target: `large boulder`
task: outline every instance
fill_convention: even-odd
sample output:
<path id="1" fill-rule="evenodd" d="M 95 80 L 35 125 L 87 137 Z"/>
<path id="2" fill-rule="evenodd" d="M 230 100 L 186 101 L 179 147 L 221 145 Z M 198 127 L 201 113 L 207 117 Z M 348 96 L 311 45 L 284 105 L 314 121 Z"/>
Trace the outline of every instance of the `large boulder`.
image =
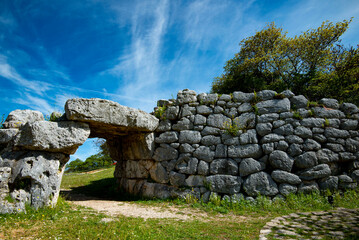
<path id="1" fill-rule="evenodd" d="M 24 125 L 28 122 L 30 123 L 38 121 L 44 121 L 44 117 L 42 113 L 38 111 L 30 110 L 15 110 L 11 112 L 10 112 L 8 116 L 3 124 L 4 128 L 8 129 L 9 128 L 19 128 Z"/>
<path id="2" fill-rule="evenodd" d="M 214 175 L 206 177 L 206 181 L 209 185 L 210 190 L 214 192 L 224 193 L 228 194 L 232 194 L 239 193 L 240 191 L 241 185 L 243 181 L 240 177 L 227 175 Z"/>
<path id="3" fill-rule="evenodd" d="M 260 194 L 260 195 L 271 196 L 275 196 L 278 192 L 279 191 L 277 185 L 270 176 L 270 175 L 264 172 L 259 172 L 257 173 L 251 174 L 244 182 L 243 187 L 246 192 L 249 196 L 256 196 Z"/>
<path id="4" fill-rule="evenodd" d="M 39 122 L 29 123 L 22 127 L 20 134 L 17 135 L 14 141 L 14 148 L 17 150 L 26 149 L 31 150 L 35 150 L 51 152 L 59 152 L 68 154 L 72 154 L 76 152 L 77 148 L 84 143 L 90 134 L 90 129 L 86 123 L 81 123 L 68 121 L 60 122 L 38 121 Z"/>
<path id="5" fill-rule="evenodd" d="M 91 133 L 91 137 L 101 137 L 106 138 L 112 135 L 123 135 L 124 132 L 152 132 L 159 126 L 159 120 L 152 115 L 141 110 L 136 109 L 121 105 L 118 103 L 112 101 L 94 98 L 90 99 L 85 99 L 81 98 L 79 99 L 69 99 L 65 105 L 65 110 L 68 121 L 69 120 L 84 122 L 88 123 L 90 125 Z"/>

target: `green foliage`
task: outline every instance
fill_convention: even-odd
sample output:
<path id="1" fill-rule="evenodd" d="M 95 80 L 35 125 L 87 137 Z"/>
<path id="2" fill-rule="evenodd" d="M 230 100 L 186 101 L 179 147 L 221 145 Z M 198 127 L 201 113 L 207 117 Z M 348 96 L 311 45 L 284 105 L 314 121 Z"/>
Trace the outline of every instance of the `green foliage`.
<path id="1" fill-rule="evenodd" d="M 308 101 L 307 103 L 307 107 L 318 107 L 319 105 L 319 103 L 315 101 Z"/>
<path id="2" fill-rule="evenodd" d="M 228 61 L 224 67 L 224 72 L 221 76 L 214 79 L 211 91 L 219 93 L 229 93 L 237 90 L 246 92 L 257 91 L 265 89 L 270 89 L 280 92 L 286 89 L 290 89 L 297 94 L 302 94 L 311 99 L 319 100 L 324 97 L 332 97 L 341 100 L 359 104 L 359 47 L 355 48 L 346 48 L 339 44 L 341 35 L 347 30 L 349 25 L 352 20 L 345 20 L 334 24 L 327 21 L 322 23 L 322 25 L 316 29 L 311 29 L 298 36 L 292 37 L 288 37 L 282 28 L 277 27 L 274 23 L 268 24 L 265 28 L 240 42 L 240 50 L 233 58 Z"/>
<path id="3" fill-rule="evenodd" d="M 285 97 L 285 95 L 281 93 L 277 93 L 274 95 L 274 99 L 284 99 Z"/>
<path id="4" fill-rule="evenodd" d="M 77 159 L 73 161 L 66 165 L 66 172 L 79 172 L 88 171 L 110 166 L 114 163 L 110 156 L 99 153 L 98 153 L 87 158 L 84 162 L 77 158 Z"/>
<path id="5" fill-rule="evenodd" d="M 328 119 L 326 118 L 325 117 L 325 121 L 322 125 L 322 127 L 329 127 L 330 123 Z"/>
<path id="6" fill-rule="evenodd" d="M 158 106 L 155 111 L 155 116 L 159 119 L 164 119 L 164 115 L 163 117 L 165 110 L 168 108 L 165 106 Z"/>
<path id="7" fill-rule="evenodd" d="M 5 122 L 6 118 L 5 119 L 5 114 L 2 114 L 0 120 L 0 129 L 3 129 L 4 128 L 3 123 Z"/>
<path id="8" fill-rule="evenodd" d="M 7 195 L 4 200 L 5 200 L 10 203 L 14 203 L 16 201 L 9 195 Z"/>
<path id="9" fill-rule="evenodd" d="M 303 118 L 300 114 L 299 112 L 295 111 L 293 113 L 293 118 L 295 119 L 302 120 Z"/>
<path id="10" fill-rule="evenodd" d="M 223 126 L 225 130 L 225 132 L 229 135 L 234 136 L 238 136 L 239 132 L 239 130 L 241 130 L 239 126 L 235 121 L 231 120 L 228 120 L 224 122 L 224 126 Z"/>

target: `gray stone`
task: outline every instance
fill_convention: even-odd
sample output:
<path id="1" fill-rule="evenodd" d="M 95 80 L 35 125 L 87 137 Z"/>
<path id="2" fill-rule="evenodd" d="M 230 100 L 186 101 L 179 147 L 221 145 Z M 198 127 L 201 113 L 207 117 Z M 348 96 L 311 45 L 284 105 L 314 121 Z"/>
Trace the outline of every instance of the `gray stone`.
<path id="1" fill-rule="evenodd" d="M 196 92 L 192 90 L 185 89 L 181 91 L 181 89 L 177 94 L 177 103 L 180 105 L 182 105 L 186 103 L 196 102 L 197 100 L 197 96 Z"/>
<path id="2" fill-rule="evenodd" d="M 227 133 L 223 133 L 222 136 L 222 142 L 227 145 L 239 145 L 239 137 L 233 136 Z M 241 133 L 241 131 L 238 132 Z"/>
<path id="3" fill-rule="evenodd" d="M 175 148 L 168 146 L 170 145 L 162 144 L 161 147 L 156 148 L 155 153 L 154 151 L 153 159 L 157 161 L 167 161 L 171 160 L 179 158 L 178 157 L 178 152 Z"/>
<path id="4" fill-rule="evenodd" d="M 27 122 L 32 123 L 38 121 L 44 121 L 44 117 L 42 113 L 38 111 L 28 110 L 15 110 L 11 112 L 10 112 L 3 124 L 4 129 L 15 128 L 19 128 L 26 124 Z"/>
<path id="5" fill-rule="evenodd" d="M 256 126 L 256 130 L 258 134 L 258 135 L 263 136 L 267 135 L 267 134 L 271 133 L 272 129 L 272 124 L 270 123 L 258 123 Z"/>
<path id="6" fill-rule="evenodd" d="M 346 138 L 345 145 L 345 149 L 350 152 L 355 153 L 359 151 L 359 141 L 353 140 L 355 139 L 348 138 L 347 140 Z"/>
<path id="7" fill-rule="evenodd" d="M 241 177 L 244 177 L 253 173 L 259 172 L 265 169 L 265 164 L 256 160 L 252 158 L 247 158 L 242 160 L 239 166 L 239 172 Z"/>
<path id="8" fill-rule="evenodd" d="M 339 102 L 335 99 L 326 98 L 322 98 L 319 102 L 319 103 L 324 105 L 325 107 L 335 109 L 339 109 Z"/>
<path id="9" fill-rule="evenodd" d="M 273 122 L 273 128 L 278 128 L 286 124 L 287 123 L 283 120 L 277 120 Z"/>
<path id="10" fill-rule="evenodd" d="M 327 190 L 334 191 L 338 189 L 338 177 L 336 176 L 329 176 L 328 178 L 322 179 L 322 180 L 318 182 L 321 190 Z"/>
<path id="11" fill-rule="evenodd" d="M 295 135 L 288 135 L 290 136 L 286 136 L 285 139 L 288 143 L 292 143 L 301 144 L 305 141 L 300 137 Z"/>
<path id="12" fill-rule="evenodd" d="M 290 108 L 290 101 L 286 98 L 284 99 L 276 99 L 264 101 L 257 103 L 256 106 L 258 110 L 258 113 L 261 114 L 274 113 L 289 112 Z"/>
<path id="13" fill-rule="evenodd" d="M 290 98 L 294 96 L 295 96 L 295 94 L 289 90 L 286 90 L 280 93 L 283 94 L 285 97 Z"/>
<path id="14" fill-rule="evenodd" d="M 69 154 L 74 154 L 79 146 L 83 144 L 90 135 L 90 130 L 88 124 L 68 121 L 60 122 L 38 121 L 39 122 L 28 123 L 23 126 L 20 132 L 16 137 L 14 145 L 15 149 L 19 150 L 23 149 L 34 150 L 46 151 L 51 152 L 59 152 Z"/>
<path id="15" fill-rule="evenodd" d="M 116 178 L 140 178 L 145 179 L 149 177 L 149 170 L 155 165 L 153 161 L 149 160 L 128 160 L 126 161 L 122 161 L 118 163 L 116 167 L 115 174 Z M 166 171 L 164 169 L 161 165 L 156 164 L 156 168 L 162 168 L 158 170 L 161 175 L 163 171 L 164 171 L 166 175 Z M 156 172 L 155 168 L 151 170 Z"/>
<path id="16" fill-rule="evenodd" d="M 245 93 L 237 91 L 238 92 L 233 92 L 233 99 L 235 102 L 239 102 L 243 103 L 250 102 L 254 99 L 254 93 Z"/>
<path id="17" fill-rule="evenodd" d="M 176 120 L 179 114 L 179 109 L 181 109 L 177 106 L 170 106 L 166 108 L 163 114 L 162 118 L 172 120 Z"/>
<path id="18" fill-rule="evenodd" d="M 279 141 L 277 145 L 276 150 L 286 151 L 287 150 L 289 146 L 287 142 L 285 141 Z"/>
<path id="19" fill-rule="evenodd" d="M 293 96 L 290 100 L 291 103 L 293 108 L 297 109 L 302 108 L 306 108 L 307 106 L 308 101 L 303 95 L 299 95 L 297 96 Z"/>
<path id="20" fill-rule="evenodd" d="M 249 103 L 244 103 L 240 105 L 237 110 L 239 112 L 237 113 L 251 112 L 253 109 L 252 105 Z"/>
<path id="21" fill-rule="evenodd" d="M 286 196 L 290 194 L 294 194 L 296 193 L 298 188 L 297 187 L 290 184 L 284 183 L 283 183 L 279 185 L 279 192 L 284 196 Z"/>
<path id="22" fill-rule="evenodd" d="M 311 194 L 309 193 L 315 192 L 319 192 L 319 187 L 317 183 L 313 181 L 311 182 L 303 182 L 299 185 L 298 189 L 298 193 Z"/>
<path id="23" fill-rule="evenodd" d="M 186 176 L 183 174 L 182 174 L 175 172 L 171 171 L 169 177 L 170 177 L 170 181 L 171 185 L 176 186 L 185 186 L 185 182 Z"/>
<path id="24" fill-rule="evenodd" d="M 324 135 L 320 134 L 313 134 L 313 139 L 318 142 L 321 143 L 326 143 L 327 141 L 327 139 Z"/>
<path id="25" fill-rule="evenodd" d="M 294 185 L 300 184 L 301 183 L 301 179 L 296 175 L 292 173 L 286 172 L 288 171 L 278 170 L 274 170 L 271 175 L 271 176 L 273 179 L 275 181 L 279 183 L 288 183 Z"/>
<path id="26" fill-rule="evenodd" d="M 185 144 L 181 144 L 179 148 L 179 151 L 182 153 L 190 153 L 194 152 L 195 149 L 189 144 L 187 143 L 183 143 Z"/>
<path id="27" fill-rule="evenodd" d="M 344 113 L 339 110 L 333 110 L 326 108 L 319 107 L 315 107 L 314 109 L 313 107 L 314 115 L 320 118 L 343 118 L 345 117 Z"/>
<path id="28" fill-rule="evenodd" d="M 0 129 L 0 145 L 4 145 L 9 143 L 15 136 L 18 132 L 18 129 L 13 128 L 11 129 Z"/>
<path id="29" fill-rule="evenodd" d="M 186 104 L 187 105 L 182 106 L 180 110 L 180 117 L 182 118 L 196 114 L 196 108 L 194 107 L 190 107 Z"/>
<path id="30" fill-rule="evenodd" d="M 198 162 L 199 162 L 197 158 L 186 156 L 187 157 L 179 158 L 180 159 L 177 161 L 181 163 L 176 167 L 178 168 L 180 173 L 189 174 L 195 174 L 197 171 L 198 166 Z M 187 165 L 186 163 L 187 160 Z"/>
<path id="31" fill-rule="evenodd" d="M 194 151 L 193 156 L 201 160 L 203 160 L 207 162 L 212 162 L 214 158 L 215 152 L 210 150 L 210 148 L 205 146 L 200 146 Z"/>
<path id="32" fill-rule="evenodd" d="M 346 130 L 342 130 L 334 128 L 329 127 L 325 129 L 325 133 L 324 133 L 327 138 L 346 138 L 350 137 L 350 135 L 348 131 Z"/>
<path id="33" fill-rule="evenodd" d="M 256 131 L 257 130 L 251 129 L 246 132 L 240 135 L 239 140 L 240 140 L 240 144 L 243 145 L 250 144 L 254 144 L 258 143 Z"/>
<path id="34" fill-rule="evenodd" d="M 263 91 L 259 91 L 257 94 L 257 97 L 262 100 L 265 101 L 265 100 L 269 100 L 273 99 L 276 94 L 276 92 L 271 90 L 261 90 Z"/>
<path id="35" fill-rule="evenodd" d="M 347 175 L 343 174 L 344 175 L 339 175 L 338 178 L 338 188 L 341 189 L 345 190 L 348 189 L 355 189 L 357 187 L 357 183 L 353 181 L 353 179 Z"/>
<path id="36" fill-rule="evenodd" d="M 306 152 L 295 158 L 294 165 L 299 168 L 309 168 L 314 166 L 318 164 L 318 160 L 315 152 Z"/>
<path id="37" fill-rule="evenodd" d="M 193 129 L 193 123 L 187 118 L 183 118 L 175 124 L 172 125 L 172 129 L 176 131 L 189 130 Z"/>
<path id="38" fill-rule="evenodd" d="M 279 119 L 279 114 L 275 113 L 268 113 L 270 114 L 265 114 L 258 116 L 258 123 L 266 123 L 275 121 Z"/>
<path id="39" fill-rule="evenodd" d="M 312 128 L 313 135 L 314 134 L 320 134 L 324 133 L 325 130 L 322 128 L 314 128 L 316 127 Z"/>
<path id="40" fill-rule="evenodd" d="M 206 181 L 209 185 L 211 191 L 220 193 L 231 194 L 235 194 L 240 192 L 241 186 L 243 181 L 240 177 L 236 176 L 224 175 L 214 175 L 206 177 Z"/>
<path id="41" fill-rule="evenodd" d="M 165 132 L 159 135 L 159 136 L 155 138 L 155 142 L 158 143 L 172 143 L 178 141 L 178 133 L 176 132 Z"/>
<path id="42" fill-rule="evenodd" d="M 347 115 L 351 115 L 359 112 L 359 111 L 358 107 L 354 104 L 350 103 L 344 103 L 340 105 L 340 110 L 344 112 Z"/>
<path id="43" fill-rule="evenodd" d="M 261 140 L 261 143 L 264 144 L 264 143 L 277 142 L 285 139 L 285 137 L 277 134 L 272 133 L 272 134 L 265 135 Z"/>
<path id="44" fill-rule="evenodd" d="M 224 111 L 224 109 L 223 108 L 219 106 L 215 106 L 214 111 L 212 111 L 216 114 L 223 113 Z"/>
<path id="45" fill-rule="evenodd" d="M 343 146 L 340 144 L 329 143 L 325 144 L 325 147 L 335 152 L 343 152 L 345 151 Z"/>
<path id="46" fill-rule="evenodd" d="M 319 143 L 312 139 L 308 139 L 304 142 L 303 146 L 303 150 L 306 151 L 314 151 L 312 150 L 316 151 L 320 149 L 321 149 L 321 145 Z"/>
<path id="47" fill-rule="evenodd" d="M 194 124 L 197 125 L 206 125 L 207 118 L 201 115 L 197 114 L 195 115 Z"/>
<path id="48" fill-rule="evenodd" d="M 243 187 L 246 193 L 250 196 L 264 195 L 265 196 L 274 196 L 278 193 L 278 189 L 277 185 L 272 179 L 269 174 L 268 174 L 264 172 L 257 172 L 259 173 L 254 173 L 249 176 L 243 183 Z"/>
<path id="49" fill-rule="evenodd" d="M 284 135 L 282 136 L 292 135 L 294 131 L 294 130 L 291 124 L 287 124 L 285 125 L 284 125 L 278 128 L 273 131 L 275 134 Z"/>
<path id="50" fill-rule="evenodd" d="M 190 187 L 197 187 L 204 186 L 205 178 L 204 176 L 198 175 L 192 175 L 188 177 L 185 181 L 186 185 Z"/>
<path id="51" fill-rule="evenodd" d="M 354 170 L 351 175 L 352 179 L 356 182 L 358 183 L 359 181 L 359 170 L 357 169 L 358 170 Z"/>
<path id="52" fill-rule="evenodd" d="M 310 138 L 312 137 L 312 133 L 310 129 L 306 127 L 300 126 L 299 126 L 295 128 L 294 133 L 296 135 L 303 138 Z"/>
<path id="53" fill-rule="evenodd" d="M 339 155 L 328 149 L 324 148 L 322 149 L 321 149 L 316 153 L 319 163 L 326 163 L 335 162 L 339 161 Z"/>
<path id="54" fill-rule="evenodd" d="M 224 114 L 228 117 L 232 118 L 232 119 L 238 115 L 237 109 L 234 107 L 229 108 L 231 109 L 225 109 Z"/>
<path id="55" fill-rule="evenodd" d="M 169 181 L 169 176 L 166 170 L 162 165 L 160 162 L 156 162 L 152 168 L 151 168 L 149 172 L 152 179 L 157 182 L 162 183 L 168 183 Z"/>
<path id="56" fill-rule="evenodd" d="M 218 128 L 206 126 L 201 132 L 202 136 L 211 135 L 219 135 L 221 134 L 221 130 Z"/>
<path id="57" fill-rule="evenodd" d="M 220 174 L 237 175 L 238 171 L 238 164 L 234 161 L 231 159 L 215 159 L 210 165 L 210 173 L 213 174 Z"/>
<path id="58" fill-rule="evenodd" d="M 330 176 L 331 172 L 331 171 L 328 165 L 326 164 L 321 164 L 305 170 L 299 174 L 299 177 L 303 180 L 311 180 L 323 178 Z"/>
<path id="59" fill-rule="evenodd" d="M 293 115 L 295 115 L 291 112 L 283 112 L 285 113 L 280 113 L 279 117 L 281 118 L 279 119 L 283 119 L 286 120 L 288 118 L 293 118 Z"/>
<path id="60" fill-rule="evenodd" d="M 358 159 L 357 156 L 356 157 L 353 153 L 345 152 L 340 152 L 339 154 L 339 158 L 341 162 L 345 162 L 357 160 Z"/>
<path id="61" fill-rule="evenodd" d="M 325 126 L 323 127 L 328 127 L 328 126 L 334 128 L 339 128 L 340 126 L 341 120 L 339 119 L 328 119 L 329 125 L 327 126 L 323 125 Z"/>
<path id="62" fill-rule="evenodd" d="M 204 146 L 217 145 L 221 143 L 221 137 L 219 137 L 211 135 L 207 135 L 207 136 L 202 137 L 201 142 L 201 144 L 206 145 Z"/>
<path id="63" fill-rule="evenodd" d="M 202 161 L 202 159 L 198 164 L 198 173 L 199 175 L 203 175 L 205 176 L 209 174 L 209 165 L 206 161 Z"/>
<path id="64" fill-rule="evenodd" d="M 215 157 L 218 158 L 226 158 L 227 156 L 227 146 L 223 144 L 218 144 L 216 147 L 215 153 Z"/>
<path id="65" fill-rule="evenodd" d="M 196 131 L 187 130 L 183 130 L 182 132 L 181 130 L 179 137 L 179 141 L 180 143 L 184 143 L 195 144 L 200 142 L 201 140 L 201 136 L 200 132 Z"/>
<path id="66" fill-rule="evenodd" d="M 171 121 L 167 119 L 165 120 L 161 120 L 158 127 L 157 126 L 156 132 L 161 132 L 170 131 L 172 126 L 171 123 Z"/>
<path id="67" fill-rule="evenodd" d="M 279 150 L 274 150 L 269 156 L 269 161 L 271 165 L 275 168 L 290 172 L 292 168 L 294 161 L 292 158 L 287 155 L 288 154 L 284 152 Z"/>
<path id="68" fill-rule="evenodd" d="M 240 128 L 246 129 L 250 128 L 254 128 L 255 126 L 255 121 L 256 117 L 254 113 L 244 113 L 239 116 L 233 119 L 233 123 L 234 123 Z"/>
<path id="69" fill-rule="evenodd" d="M 358 126 L 358 120 L 344 119 L 341 120 L 340 128 L 346 130 L 357 130 Z"/>
<path id="70" fill-rule="evenodd" d="M 222 94 L 219 98 L 219 100 L 229 102 L 227 101 L 231 101 L 232 98 L 231 95 L 227 94 Z"/>
<path id="71" fill-rule="evenodd" d="M 262 149 L 265 154 L 269 154 L 273 152 L 275 149 L 274 149 L 275 147 L 273 142 L 269 143 L 266 143 L 261 145 L 262 147 Z"/>
<path id="72" fill-rule="evenodd" d="M 220 129 L 224 129 L 225 127 L 225 123 L 227 122 L 231 123 L 231 119 L 221 114 L 212 114 L 207 118 L 207 122 L 208 126 L 215 127 Z"/>
<path id="73" fill-rule="evenodd" d="M 294 157 L 300 155 L 302 152 L 300 145 L 298 144 L 297 144 L 294 143 L 290 145 L 288 149 L 288 154 L 292 157 Z"/>
<path id="74" fill-rule="evenodd" d="M 76 121 L 85 122 L 90 125 L 91 133 L 91 137 L 106 137 L 110 134 L 111 135 L 121 134 L 122 132 L 137 131 L 152 132 L 158 127 L 159 121 L 156 117 L 138 109 L 130 108 L 108 100 L 98 99 L 68 99 L 65 105 L 65 110 L 67 119 Z M 171 118 L 167 117 L 165 118 L 169 119 Z M 166 109 L 172 108 L 170 107 Z"/>
<path id="75" fill-rule="evenodd" d="M 231 146 L 233 145 L 228 146 L 228 157 L 235 158 L 239 157 L 240 158 L 258 158 L 262 156 L 262 151 L 260 145 L 256 144 L 247 144 L 249 145 Z"/>
<path id="76" fill-rule="evenodd" d="M 202 115 L 206 115 L 206 116 L 212 113 L 213 111 L 213 109 L 205 105 L 201 105 L 197 106 L 197 113 Z"/>
<path id="77" fill-rule="evenodd" d="M 305 127 L 315 128 L 314 127 L 320 128 L 324 125 L 325 121 L 325 119 L 321 118 L 306 118 L 302 120 L 301 121 L 301 125 Z"/>

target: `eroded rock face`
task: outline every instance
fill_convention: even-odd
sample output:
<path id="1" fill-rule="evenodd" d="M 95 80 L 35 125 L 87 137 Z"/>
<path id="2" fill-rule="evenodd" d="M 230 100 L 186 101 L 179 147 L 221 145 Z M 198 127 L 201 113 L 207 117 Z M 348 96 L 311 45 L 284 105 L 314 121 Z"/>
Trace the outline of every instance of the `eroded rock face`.
<path id="1" fill-rule="evenodd" d="M 110 136 L 127 135 L 128 132 L 153 132 L 158 126 L 159 122 L 157 118 L 143 111 L 125 106 L 123 106 L 118 103 L 112 101 L 94 98 L 92 99 L 69 99 L 65 105 L 66 118 L 73 121 L 85 122 L 89 124 L 91 129 L 91 137 L 100 137 L 107 138 Z"/>
<path id="2" fill-rule="evenodd" d="M 32 123 L 38 121 L 44 121 L 44 118 L 42 113 L 38 111 L 28 110 L 15 110 L 11 112 L 10 112 L 8 116 L 3 124 L 4 128 L 8 129 L 11 128 L 19 128 L 27 123 Z"/>

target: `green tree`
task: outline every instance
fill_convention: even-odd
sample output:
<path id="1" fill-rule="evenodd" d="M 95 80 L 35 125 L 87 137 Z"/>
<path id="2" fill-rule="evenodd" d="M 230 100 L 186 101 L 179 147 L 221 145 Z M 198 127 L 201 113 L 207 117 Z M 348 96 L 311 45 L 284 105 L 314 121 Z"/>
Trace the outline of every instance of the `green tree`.
<path id="1" fill-rule="evenodd" d="M 283 29 L 278 27 L 273 23 L 268 24 L 264 29 L 258 32 L 253 36 L 243 39 L 240 43 L 240 50 L 233 58 L 228 61 L 224 67 L 224 73 L 213 81 L 211 91 L 219 93 L 229 93 L 237 90 L 246 92 L 257 91 L 265 89 L 271 89 L 279 92 L 285 89 L 290 89 L 297 94 L 303 94 L 310 98 L 318 99 L 323 97 L 340 96 L 339 99 L 347 100 L 345 96 L 350 92 L 352 93 L 358 90 L 358 49 L 351 48 L 347 49 L 339 44 L 341 35 L 347 30 L 349 25 L 352 20 L 345 21 L 334 24 L 327 21 L 322 23 L 320 27 L 316 29 L 312 29 L 292 38 L 287 36 Z M 331 92 L 325 91 L 329 84 L 335 95 L 327 95 Z M 333 86 L 340 85 L 340 95 Z"/>

